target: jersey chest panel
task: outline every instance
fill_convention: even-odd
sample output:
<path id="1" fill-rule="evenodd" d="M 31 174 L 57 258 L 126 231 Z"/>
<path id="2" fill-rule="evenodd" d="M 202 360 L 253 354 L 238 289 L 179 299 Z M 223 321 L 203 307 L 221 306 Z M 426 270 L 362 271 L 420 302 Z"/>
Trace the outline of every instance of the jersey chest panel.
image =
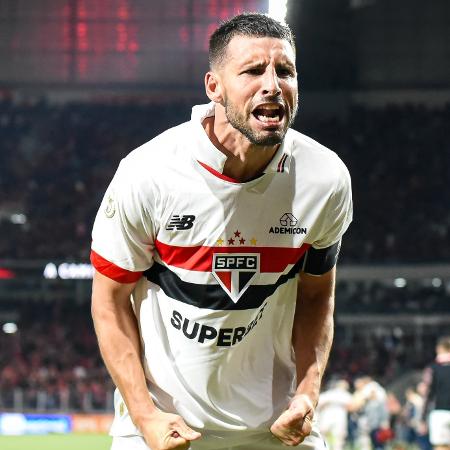
<path id="1" fill-rule="evenodd" d="M 208 307 L 212 309 L 258 309 L 280 286 L 296 276 L 300 269 L 301 258 L 310 246 L 308 239 L 316 219 L 323 207 L 311 194 L 297 185 L 293 176 L 268 174 L 253 182 L 241 184 L 229 183 L 209 177 L 199 177 L 197 173 L 195 177 L 185 177 L 175 185 L 162 190 L 166 196 L 157 215 L 155 247 L 156 266 L 150 271 L 149 279 L 159 286 L 163 285 L 167 295 L 195 306 Z"/>
<path id="2" fill-rule="evenodd" d="M 273 247 L 298 248 L 306 243 L 310 243 L 311 231 L 325 204 L 325 196 L 317 196 L 300 186 L 296 186 L 293 177 L 267 174 L 259 183 L 238 185 L 217 180 L 213 183 L 200 179 L 183 182 L 171 187 L 162 208 L 158 213 L 157 232 L 156 240 L 170 245 L 183 246 L 211 246 L 238 249 L 244 247 Z"/>

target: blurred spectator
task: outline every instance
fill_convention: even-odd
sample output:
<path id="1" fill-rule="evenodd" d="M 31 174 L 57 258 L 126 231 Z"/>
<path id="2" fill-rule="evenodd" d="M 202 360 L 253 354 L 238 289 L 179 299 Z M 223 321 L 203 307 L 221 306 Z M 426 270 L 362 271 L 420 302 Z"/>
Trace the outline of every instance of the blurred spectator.
<path id="1" fill-rule="evenodd" d="M 436 347 L 436 358 L 433 364 L 427 370 L 426 375 L 428 387 L 423 414 L 424 416 L 429 411 L 429 416 L 428 420 L 430 441 L 435 450 L 446 450 L 450 449 L 450 336 L 444 336 L 439 338 Z"/>
<path id="2" fill-rule="evenodd" d="M 355 390 L 352 401 L 350 406 L 350 410 L 358 413 L 358 441 L 361 449 L 383 450 L 387 440 L 393 438 L 390 434 L 389 413 L 387 406 L 387 394 L 385 389 L 368 375 L 357 378 L 355 381 Z"/>
<path id="3" fill-rule="evenodd" d="M 319 401 L 316 410 L 316 414 L 319 428 L 328 446 L 332 450 L 342 450 L 344 449 L 348 431 L 348 409 L 352 401 L 352 396 L 349 392 L 349 383 L 343 379 L 339 379 L 330 383 L 330 388 L 321 393 L 319 397 Z"/>
<path id="4" fill-rule="evenodd" d="M 420 382 L 416 387 L 412 386 L 406 389 L 405 394 L 406 400 L 402 410 L 402 416 L 404 420 L 405 428 L 405 433 L 404 440 L 410 445 L 416 444 L 420 450 L 431 450 L 427 429 L 423 426 L 422 421 L 426 390 L 427 389 L 425 383 Z"/>
<path id="5" fill-rule="evenodd" d="M 100 198 L 119 160 L 132 150 L 169 126 L 184 122 L 189 114 L 188 105 L 181 102 L 166 105 L 144 104 L 82 104 L 50 105 L 44 101 L 28 104 L 15 104 L 4 100 L 0 106 L 0 233 L 11 238 L 0 241 L 0 258 L 59 258 L 88 259 L 90 240 L 89 232 Z M 345 117 L 324 121 L 308 121 L 298 117 L 298 129 L 324 143 L 339 154 L 348 166 L 353 178 L 355 206 L 355 219 L 345 240 L 341 256 L 344 263 L 361 262 L 427 262 L 450 261 L 450 247 L 442 244 L 449 241 L 450 211 L 444 199 L 450 198 L 450 136 L 447 130 L 450 119 L 450 105 L 441 109 L 429 109 L 423 106 L 390 106 L 382 109 L 354 108 Z"/>

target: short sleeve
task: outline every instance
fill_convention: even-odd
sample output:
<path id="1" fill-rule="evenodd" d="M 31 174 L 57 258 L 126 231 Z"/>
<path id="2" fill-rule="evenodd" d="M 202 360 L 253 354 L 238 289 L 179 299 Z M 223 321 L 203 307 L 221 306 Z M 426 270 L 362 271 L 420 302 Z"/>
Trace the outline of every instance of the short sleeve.
<path id="1" fill-rule="evenodd" d="M 339 242 L 349 226 L 353 217 L 353 209 L 350 174 L 344 164 L 341 162 L 340 167 L 339 176 L 336 182 L 336 187 L 333 193 L 330 197 L 324 210 L 321 220 L 321 231 L 316 240 L 312 242 L 312 246 L 317 249 L 323 249 Z"/>
<path id="2" fill-rule="evenodd" d="M 97 269 L 105 266 L 105 260 L 122 269 L 132 272 L 142 272 L 152 266 L 153 258 L 154 228 L 151 209 L 151 194 L 150 183 L 141 179 L 133 168 L 132 162 L 126 158 L 121 162 L 115 175 L 106 192 L 95 219 L 92 235 L 92 250 L 97 258 L 90 258 L 103 263 Z"/>

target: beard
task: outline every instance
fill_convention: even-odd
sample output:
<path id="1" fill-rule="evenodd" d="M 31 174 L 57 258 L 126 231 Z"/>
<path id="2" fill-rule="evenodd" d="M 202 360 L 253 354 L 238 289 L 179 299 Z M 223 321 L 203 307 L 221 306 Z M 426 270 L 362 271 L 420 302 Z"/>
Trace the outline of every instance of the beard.
<path id="1" fill-rule="evenodd" d="M 271 146 L 279 144 L 282 142 L 288 129 L 292 124 L 296 116 L 298 108 L 298 103 L 296 102 L 291 116 L 283 128 L 271 130 L 257 131 L 251 128 L 249 124 L 249 117 L 246 118 L 243 114 L 238 111 L 234 104 L 225 99 L 224 100 L 225 114 L 229 123 L 246 137 L 252 144 L 260 146 Z M 269 99 L 267 100 L 277 102 L 276 99 Z M 285 110 L 285 114 L 287 114 L 287 110 Z"/>

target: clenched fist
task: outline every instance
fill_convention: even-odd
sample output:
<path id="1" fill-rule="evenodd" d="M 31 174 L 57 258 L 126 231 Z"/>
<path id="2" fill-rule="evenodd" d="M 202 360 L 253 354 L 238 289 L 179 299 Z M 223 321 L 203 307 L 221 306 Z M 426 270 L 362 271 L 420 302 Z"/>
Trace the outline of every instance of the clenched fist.
<path id="1" fill-rule="evenodd" d="M 148 418 L 140 423 L 140 429 L 144 436 L 144 439 L 152 450 L 188 450 L 191 441 L 199 439 L 201 434 L 191 429 L 184 421 L 181 417 L 175 414 L 167 413 L 160 411 L 156 411 Z"/>
<path id="2" fill-rule="evenodd" d="M 297 446 L 312 432 L 312 420 L 314 413 L 314 407 L 309 397 L 305 395 L 296 395 L 290 403 L 288 409 L 283 412 L 280 416 L 273 424 L 270 429 L 273 435 L 279 439 L 284 444 L 290 446 Z"/>

